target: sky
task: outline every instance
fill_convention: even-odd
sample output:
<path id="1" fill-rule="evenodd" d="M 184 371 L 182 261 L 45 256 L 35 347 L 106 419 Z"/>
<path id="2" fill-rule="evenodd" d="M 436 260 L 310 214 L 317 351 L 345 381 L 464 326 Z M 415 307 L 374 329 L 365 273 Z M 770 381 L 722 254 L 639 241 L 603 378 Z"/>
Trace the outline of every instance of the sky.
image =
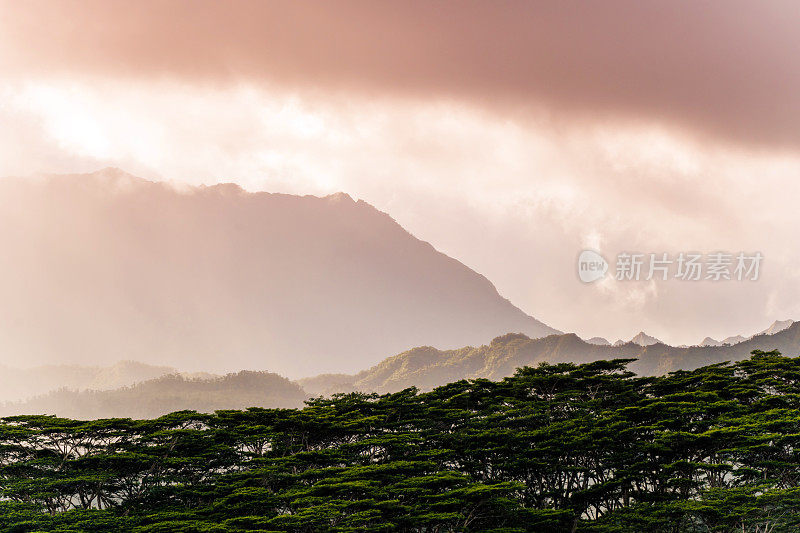
<path id="1" fill-rule="evenodd" d="M 0 176 L 82 172 L 112 166 L 149 179 L 192 184 L 234 182 L 249 190 L 323 195 L 342 190 L 387 212 L 413 234 L 491 279 L 503 296 L 548 325 L 586 337 L 629 338 L 641 330 L 673 344 L 694 344 L 703 338 L 755 333 L 777 319 L 800 318 L 800 248 L 795 244 L 800 192 L 800 4 L 791 1 L 595 2 L 385 2 L 39 1 L 0 0 Z M 622 252 L 668 253 L 762 253 L 758 280 L 615 280 L 614 261 Z M 598 250 L 612 265 L 608 276 L 594 284 L 579 281 L 576 260 L 582 249 Z"/>

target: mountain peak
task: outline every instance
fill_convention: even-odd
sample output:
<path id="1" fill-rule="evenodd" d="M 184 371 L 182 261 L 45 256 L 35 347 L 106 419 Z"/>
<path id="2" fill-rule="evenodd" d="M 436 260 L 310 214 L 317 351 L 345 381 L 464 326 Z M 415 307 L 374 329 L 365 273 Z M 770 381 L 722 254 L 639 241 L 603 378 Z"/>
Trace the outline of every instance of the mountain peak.
<path id="1" fill-rule="evenodd" d="M 737 344 L 746 340 L 748 338 L 741 335 L 734 335 L 736 336 L 731 336 L 727 337 L 721 341 L 721 344 L 728 344 L 730 345 Z"/>
<path id="2" fill-rule="evenodd" d="M 776 320 L 766 329 L 757 334 L 767 334 L 769 335 L 777 333 L 786 329 L 790 327 L 795 321 L 789 319 L 785 320 Z"/>
<path id="3" fill-rule="evenodd" d="M 721 346 L 723 343 L 714 339 L 710 337 L 705 337 L 701 343 L 698 345 L 702 347 L 705 346 Z"/>
<path id="4" fill-rule="evenodd" d="M 642 331 L 641 331 L 629 341 L 640 346 L 648 346 L 662 342 L 658 339 L 649 335 Z"/>
<path id="5" fill-rule="evenodd" d="M 493 338 L 490 345 L 493 346 L 510 343 L 516 341 L 526 341 L 531 339 L 527 335 L 520 333 L 509 333 Z"/>
<path id="6" fill-rule="evenodd" d="M 342 192 L 338 192 L 325 196 L 324 198 L 332 202 L 339 202 L 356 203 L 353 199 L 348 193 Z"/>

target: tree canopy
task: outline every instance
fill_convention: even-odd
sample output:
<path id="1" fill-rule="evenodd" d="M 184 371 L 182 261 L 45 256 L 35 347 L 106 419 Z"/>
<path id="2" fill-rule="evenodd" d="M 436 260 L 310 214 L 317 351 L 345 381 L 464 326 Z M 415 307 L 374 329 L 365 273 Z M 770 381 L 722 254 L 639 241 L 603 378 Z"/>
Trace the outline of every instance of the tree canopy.
<path id="1" fill-rule="evenodd" d="M 183 410 L 152 420 L 112 419 L 81 421 L 45 416 L 12 416 L 0 422 L 0 530 L 17 532 L 118 531 L 178 532 L 277 531 L 401 531 L 412 532 L 485 531 L 656 532 L 794 532 L 800 525 L 800 359 L 757 350 L 750 359 L 645 378 L 626 370 L 631 359 L 525 367 L 502 381 L 463 380 L 421 394 L 414 388 L 384 395 L 351 393 L 311 399 L 303 409 L 260 409 L 218 411 L 212 415 Z"/>

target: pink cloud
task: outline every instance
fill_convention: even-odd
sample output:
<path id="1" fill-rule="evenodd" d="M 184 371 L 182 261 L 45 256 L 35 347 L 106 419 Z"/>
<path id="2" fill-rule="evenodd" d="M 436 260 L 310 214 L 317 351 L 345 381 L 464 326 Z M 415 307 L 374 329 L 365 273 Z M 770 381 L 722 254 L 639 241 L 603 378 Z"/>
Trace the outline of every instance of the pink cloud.
<path id="1" fill-rule="evenodd" d="M 800 141 L 800 99 L 800 40 L 795 35 L 800 6 L 793 2 L 641 2 L 635 1 L 534 3 L 530 2 L 476 2 L 394 3 L 359 1 L 320 2 L 92 1 L 4 2 L 0 8 L 0 64 L 5 72 L 23 76 L 39 75 L 165 77 L 219 84 L 242 80 L 316 88 L 320 90 L 348 89 L 429 96 L 441 95 L 468 98 L 486 106 L 547 105 L 557 113 L 599 116 L 625 116 L 667 121 L 736 140 L 797 146 Z"/>

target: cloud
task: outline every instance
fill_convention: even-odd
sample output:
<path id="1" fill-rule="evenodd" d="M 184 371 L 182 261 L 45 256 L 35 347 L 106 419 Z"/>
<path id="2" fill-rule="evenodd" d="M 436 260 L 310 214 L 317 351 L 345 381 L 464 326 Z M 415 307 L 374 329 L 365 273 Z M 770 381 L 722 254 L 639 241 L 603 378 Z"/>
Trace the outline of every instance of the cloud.
<path id="1" fill-rule="evenodd" d="M 626 119 L 662 123 L 739 142 L 797 148 L 800 144 L 800 41 L 795 34 L 800 5 L 789 0 L 756 3 L 737 0 L 726 2 L 642 2 L 634 0 L 599 2 L 415 2 L 253 2 L 104 0 L 0 2 L 0 68 L 6 77 L 97 76 L 180 80 L 194 84 L 229 85 L 244 82 L 330 92 L 466 99 L 474 105 L 512 113 L 527 109 L 545 109 L 556 116 L 598 121 Z"/>
<path id="2" fill-rule="evenodd" d="M 462 102 L 385 98 L 354 101 L 338 93 L 324 98 L 314 93 L 263 88 L 259 85 L 210 88 L 175 82 L 120 81 L 7 84 L 0 121 L 13 127 L 0 129 L 0 175 L 90 171 L 114 165 L 144 177 L 196 184 L 234 181 L 248 189 L 299 194 L 328 194 L 341 189 L 386 211 L 411 232 L 490 278 L 503 295 L 532 315 L 560 329 L 582 334 L 629 338 L 641 329 L 670 342 L 696 342 L 706 335 L 720 337 L 762 329 L 776 318 L 799 317 L 797 271 L 800 258 L 794 243 L 796 195 L 792 193 L 800 167 L 800 157 L 778 151 L 751 150 L 704 142 L 658 125 L 602 124 L 554 128 L 548 115 L 511 119 Z M 580 249 L 595 247 L 611 260 L 622 250 L 652 253 L 691 251 L 760 251 L 765 254 L 764 277 L 756 283 L 691 283 L 685 282 L 581 284 L 577 278 L 574 261 Z"/>
<path id="3" fill-rule="evenodd" d="M 794 2 L 557 2 L 259 2 L 71 0 L 0 2 L 0 175 L 91 171 L 113 165 L 143 177 L 198 184 L 233 180 L 248 189 L 301 194 L 346 191 L 385 210 L 416 235 L 481 272 L 527 312 L 561 329 L 625 339 L 642 329 L 668 341 L 687 342 L 760 330 L 776 318 L 799 317 L 797 272 L 800 256 L 794 245 L 796 175 L 800 174 L 800 40 L 795 35 L 800 6 Z M 766 256 L 764 278 L 755 284 L 580 284 L 573 271 L 576 254 L 589 243 L 611 258 L 623 249 L 657 253 L 696 250 L 762 251 Z"/>

